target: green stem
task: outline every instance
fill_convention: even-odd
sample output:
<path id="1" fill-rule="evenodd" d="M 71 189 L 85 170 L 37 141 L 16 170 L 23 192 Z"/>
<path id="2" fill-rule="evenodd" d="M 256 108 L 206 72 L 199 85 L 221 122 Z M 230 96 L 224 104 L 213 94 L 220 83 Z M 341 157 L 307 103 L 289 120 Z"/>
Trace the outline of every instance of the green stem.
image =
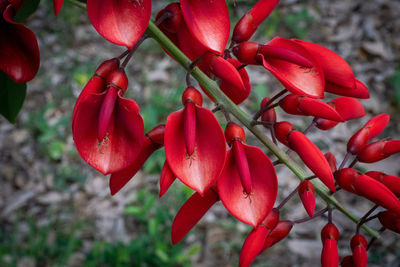
<path id="1" fill-rule="evenodd" d="M 82 9 L 85 9 L 86 11 L 86 4 L 81 2 L 77 0 L 68 0 L 71 4 L 76 6 Z"/>
<path id="2" fill-rule="evenodd" d="M 249 129 L 260 142 L 264 145 L 301 180 L 307 179 L 307 175 L 304 170 L 283 151 L 276 145 L 256 126 L 252 125 L 252 119 L 226 96 L 219 88 L 218 84 L 212 80 L 197 67 L 192 70 L 191 74 L 215 100 L 217 104 L 221 106 L 239 120 L 245 127 Z M 168 53 L 174 57 L 177 62 L 187 70 L 190 68 L 192 61 L 183 54 L 181 50 L 174 45 L 159 29 L 151 20 L 147 29 L 147 33 L 163 47 Z M 340 204 L 324 185 L 316 182 L 313 182 L 316 191 L 321 197 L 325 201 L 334 207 L 354 222 L 358 223 L 359 219 Z M 379 233 L 364 224 L 362 228 L 372 236 L 375 237 L 379 237 Z"/>

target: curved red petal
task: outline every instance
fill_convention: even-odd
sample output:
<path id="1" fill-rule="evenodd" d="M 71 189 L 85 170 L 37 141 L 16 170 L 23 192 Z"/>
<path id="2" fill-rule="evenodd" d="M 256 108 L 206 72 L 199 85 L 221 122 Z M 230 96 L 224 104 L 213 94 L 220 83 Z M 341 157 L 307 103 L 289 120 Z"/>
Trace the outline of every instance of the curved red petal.
<path id="1" fill-rule="evenodd" d="M 203 45 L 213 52 L 222 53 L 228 41 L 230 32 L 230 20 L 227 6 L 224 0 L 180 0 L 182 13 L 186 23 L 193 36 Z"/>
<path id="2" fill-rule="evenodd" d="M 160 181 L 160 189 L 159 196 L 160 198 L 167 192 L 169 188 L 176 179 L 176 176 L 172 171 L 169 166 L 167 161 L 165 161 L 161 172 Z"/>
<path id="3" fill-rule="evenodd" d="M 0 70 L 9 76 L 13 80 L 18 83 L 28 82 L 34 78 L 38 71 L 40 63 L 40 55 L 37 41 L 34 33 L 22 24 L 12 21 L 14 14 L 14 10 L 12 5 L 8 5 L 3 14 L 4 21 L 0 18 L 0 37 Z"/>
<path id="4" fill-rule="evenodd" d="M 251 265 L 251 264 L 261 251 L 265 242 L 266 238 L 270 231 L 271 230 L 261 225 L 256 228 L 252 230 L 246 238 L 241 249 L 239 261 L 239 267 L 247 267 Z"/>
<path id="5" fill-rule="evenodd" d="M 364 174 L 382 183 L 387 187 L 395 194 L 398 196 L 400 196 L 400 177 L 395 176 L 386 174 L 381 172 L 375 171 L 370 171 Z"/>
<path id="6" fill-rule="evenodd" d="M 345 121 L 356 119 L 356 118 L 360 118 L 366 115 L 366 113 L 360 101 L 352 97 L 347 97 L 343 96 L 345 97 L 339 97 L 329 102 L 333 104 L 335 109 L 341 116 Z"/>
<path id="7" fill-rule="evenodd" d="M 364 175 L 359 175 L 356 179 L 353 184 L 355 189 L 358 194 L 381 206 L 398 214 L 400 214 L 400 201 L 386 186 L 372 178 L 368 176 L 363 174 Z"/>
<path id="8" fill-rule="evenodd" d="M 327 82 L 326 84 L 325 91 L 331 93 L 339 95 L 358 98 L 363 99 L 367 99 L 369 98 L 369 94 L 368 89 L 362 82 L 357 79 L 355 79 L 355 87 L 351 88 L 343 87 Z"/>
<path id="9" fill-rule="evenodd" d="M 239 220 L 254 227 L 258 226 L 271 210 L 276 199 L 277 193 L 277 177 L 273 165 L 263 151 L 258 148 L 243 144 L 247 157 L 252 183 L 252 191 L 250 195 L 244 194 L 242 185 L 232 151 L 228 151 L 224 168 L 218 180 L 218 191 L 222 202 L 229 212 Z"/>
<path id="10" fill-rule="evenodd" d="M 145 138 L 140 152 L 134 161 L 126 168 L 120 171 L 115 172 L 111 175 L 110 179 L 109 184 L 111 195 L 115 195 L 117 193 L 132 179 L 147 160 L 151 155 L 152 153 L 161 147 L 161 145 L 154 144 L 149 138 Z"/>
<path id="11" fill-rule="evenodd" d="M 253 18 L 254 24 L 258 26 L 260 24 L 266 19 L 275 7 L 279 2 L 279 0 L 260 0 L 254 5 L 250 11 L 251 14 Z"/>
<path id="12" fill-rule="evenodd" d="M 306 97 L 305 97 L 300 101 L 299 105 L 299 109 L 304 113 L 308 115 L 335 121 L 340 122 L 344 122 L 344 120 L 340 114 L 333 108 L 329 105 L 319 100 Z"/>
<path id="13" fill-rule="evenodd" d="M 60 11 L 63 4 L 64 0 L 53 0 L 54 12 L 55 16 L 56 14 L 57 16 Z"/>
<path id="14" fill-rule="evenodd" d="M 118 45 L 125 46 L 132 50 L 133 47 L 145 31 L 149 22 L 151 13 L 151 0 L 87 0 L 87 12 L 92 24 L 99 34 L 109 41 Z"/>
<path id="15" fill-rule="evenodd" d="M 197 40 L 192 34 L 185 23 L 181 23 L 179 28 L 176 34 L 176 37 L 177 45 L 187 57 L 193 61 L 203 55 L 208 51 L 206 47 L 199 42 Z M 204 72 L 204 68 L 200 68 L 203 70 Z M 198 66 L 201 67 L 201 64 Z"/>
<path id="16" fill-rule="evenodd" d="M 323 154 L 315 144 L 308 139 L 305 135 L 298 131 L 293 131 L 289 134 L 288 139 L 289 147 L 295 151 L 306 165 L 331 191 L 336 192 L 334 182 L 334 178 L 329 164 Z"/>
<path id="17" fill-rule="evenodd" d="M 332 84 L 335 86 L 345 87 L 349 90 L 355 88 L 355 78 L 353 73 L 350 67 L 346 61 L 334 52 L 320 45 L 300 40 L 295 39 L 294 41 L 304 47 L 313 57 L 317 59 L 324 72 L 324 74 L 326 81 L 326 85 Z"/>
<path id="18" fill-rule="evenodd" d="M 369 133 L 368 138 L 368 140 L 371 140 L 377 136 L 384 130 L 390 119 L 390 117 L 388 114 L 384 113 L 371 118 L 363 127 L 364 128 L 368 128 Z"/>
<path id="19" fill-rule="evenodd" d="M 322 98 L 324 94 L 325 81 L 322 69 L 312 56 L 301 46 L 295 42 L 281 37 L 276 37 L 268 43 L 268 45 L 280 47 L 291 51 L 309 60 L 313 65 L 312 69 L 301 66 L 287 61 L 274 58 L 266 58 L 262 55 L 258 53 L 257 58 L 262 61 L 263 66 L 273 74 L 285 87 L 289 91 L 295 94 L 304 95 L 314 98 Z"/>
<path id="20" fill-rule="evenodd" d="M 195 152 L 190 157 L 186 153 L 186 147 L 185 143 L 183 110 L 178 111 L 173 113 L 168 116 L 166 125 L 164 142 L 165 144 L 165 152 L 168 163 L 174 174 L 185 184 L 196 191 L 202 194 L 215 183 L 222 169 L 225 160 L 226 150 L 226 145 L 224 135 L 221 127 L 211 111 L 196 105 L 196 129 Z"/>
<path id="21" fill-rule="evenodd" d="M 144 130 L 143 121 L 141 117 L 136 103 L 132 100 L 125 99 L 119 96 L 114 111 L 108 130 L 108 133 L 104 139 L 99 141 L 97 137 L 97 128 L 100 110 L 105 94 L 98 95 L 92 94 L 86 97 L 80 104 L 76 111 L 76 117 L 73 130 L 73 135 L 76 147 L 82 158 L 90 165 L 105 175 L 119 171 L 125 168 L 134 161 L 136 157 L 140 152 L 144 139 Z"/>
<path id="22" fill-rule="evenodd" d="M 339 257 L 338 253 L 337 242 L 335 239 L 331 239 L 327 238 L 323 243 L 323 247 L 321 255 L 321 266 L 324 267 L 338 267 L 339 263 Z"/>
<path id="23" fill-rule="evenodd" d="M 202 196 L 197 192 L 192 195 L 183 205 L 178 212 L 174 219 L 171 229 L 171 235 L 172 243 L 175 244 L 182 240 L 186 235 L 197 223 L 204 215 L 219 199 L 218 195 L 213 189 L 209 189 Z"/>

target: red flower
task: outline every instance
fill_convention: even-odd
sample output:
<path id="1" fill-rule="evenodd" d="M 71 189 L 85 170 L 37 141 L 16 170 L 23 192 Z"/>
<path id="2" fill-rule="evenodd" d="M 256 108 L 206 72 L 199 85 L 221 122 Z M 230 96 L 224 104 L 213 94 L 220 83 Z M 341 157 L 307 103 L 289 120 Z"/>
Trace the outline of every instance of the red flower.
<path id="1" fill-rule="evenodd" d="M 109 41 L 118 45 L 125 46 L 131 50 L 133 47 L 145 31 L 149 22 L 151 13 L 151 0 L 87 0 L 87 10 L 89 18 L 99 34 Z"/>
<path id="2" fill-rule="evenodd" d="M 24 83 L 33 79 L 38 71 L 40 63 L 40 57 L 38 45 L 36 38 L 33 32 L 27 28 L 22 24 L 13 21 L 13 18 L 24 1 L 12 1 L 11 4 L 6 0 L 0 0 L 0 62 L 0 70 L 9 76 L 13 80 L 18 83 Z"/>
<path id="3" fill-rule="evenodd" d="M 225 133 L 228 144 L 232 147 L 228 152 L 226 161 L 222 172 L 218 180 L 218 192 L 222 202 L 229 212 L 239 220 L 254 227 L 258 226 L 271 210 L 275 202 L 277 195 L 277 177 L 273 166 L 271 162 L 261 149 L 244 144 L 245 136 L 243 129 L 230 121 L 227 126 Z"/>
<path id="4" fill-rule="evenodd" d="M 73 136 L 76 147 L 82 158 L 90 165 L 105 175 L 119 171 L 125 168 L 135 160 L 136 156 L 140 153 L 144 137 L 144 130 L 143 121 L 139 113 L 138 105 L 132 100 L 129 100 L 122 97 L 128 85 L 128 81 L 125 73 L 123 69 L 117 69 L 107 76 L 106 83 L 89 81 L 90 85 L 86 87 L 82 93 L 82 98 L 77 100 L 73 122 Z"/>
<path id="5" fill-rule="evenodd" d="M 226 152 L 226 147 L 224 135 L 221 127 L 211 111 L 201 107 L 202 103 L 202 97 L 199 91 L 192 87 L 188 87 L 185 91 L 182 97 L 184 108 L 169 115 L 167 119 L 165 134 L 165 153 L 168 164 L 174 174 L 185 184 L 202 195 L 213 185 L 221 172 L 225 160 Z"/>
<path id="6" fill-rule="evenodd" d="M 339 263 L 339 258 L 338 253 L 337 242 L 339 238 L 339 232 L 335 225 L 331 223 L 327 223 L 321 232 L 321 238 L 323 245 L 323 247 L 321 255 L 321 263 L 322 267 L 337 267 Z"/>
<path id="7" fill-rule="evenodd" d="M 58 15 L 58 14 L 60 11 L 63 4 L 64 0 L 53 0 L 54 14 L 57 15 Z"/>

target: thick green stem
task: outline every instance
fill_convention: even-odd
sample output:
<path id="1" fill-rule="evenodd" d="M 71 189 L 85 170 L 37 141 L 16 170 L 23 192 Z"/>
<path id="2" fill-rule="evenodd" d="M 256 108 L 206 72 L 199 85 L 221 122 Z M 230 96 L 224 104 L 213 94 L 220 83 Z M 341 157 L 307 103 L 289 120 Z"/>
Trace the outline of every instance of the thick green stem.
<path id="1" fill-rule="evenodd" d="M 191 73 L 192 75 L 215 100 L 217 104 L 222 106 L 227 111 L 237 118 L 245 127 L 249 129 L 260 142 L 264 145 L 301 180 L 307 178 L 305 171 L 282 150 L 277 146 L 256 126 L 252 125 L 252 119 L 226 96 L 219 88 L 218 84 L 212 80 L 197 67 L 195 67 Z M 187 70 L 189 69 L 191 63 L 190 59 L 185 56 L 180 49 L 175 46 L 159 29 L 151 20 L 147 29 L 147 33 L 154 39 L 171 55 L 175 58 L 175 60 Z M 334 207 L 356 223 L 358 223 L 359 219 L 345 208 L 333 197 L 325 186 L 317 182 L 313 182 L 316 191 L 321 197 L 325 201 L 330 205 Z M 379 233 L 367 226 L 363 225 L 364 230 L 374 237 L 379 237 Z"/>

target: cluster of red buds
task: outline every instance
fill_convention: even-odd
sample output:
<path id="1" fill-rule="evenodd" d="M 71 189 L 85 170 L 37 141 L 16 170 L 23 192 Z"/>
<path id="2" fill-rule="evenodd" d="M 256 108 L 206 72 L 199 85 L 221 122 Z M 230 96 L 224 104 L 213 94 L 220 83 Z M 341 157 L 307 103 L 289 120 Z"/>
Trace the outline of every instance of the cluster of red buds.
<path id="1" fill-rule="evenodd" d="M 109 186 L 112 196 L 127 184 L 153 152 L 164 147 L 166 159 L 160 178 L 160 198 L 164 195 L 176 179 L 195 191 L 179 210 L 172 224 L 171 238 L 174 244 L 182 240 L 212 206 L 220 200 L 229 213 L 240 221 L 253 227 L 243 244 L 238 266 L 249 266 L 259 254 L 285 238 L 296 225 L 328 213 L 328 222 L 321 232 L 322 245 L 321 266 L 339 266 L 338 246 L 339 232 L 333 223 L 331 202 L 324 210 L 315 212 L 317 186 L 332 195 L 342 189 L 369 200 L 376 205 L 357 223 L 356 233 L 351 240 L 352 255 L 343 258 L 342 266 L 367 266 L 367 250 L 374 239 L 369 242 L 358 232 L 366 222 L 378 218 L 383 228 L 400 234 L 400 177 L 374 171 L 363 173 L 353 168 L 357 162 L 370 163 L 380 161 L 400 151 L 400 140 L 383 139 L 375 142 L 370 142 L 383 131 L 389 120 L 387 113 L 375 116 L 350 138 L 347 145 L 347 155 L 338 167 L 334 154 L 324 153 L 305 135 L 314 128 L 328 131 L 340 123 L 364 117 L 366 113 L 359 99 L 369 98 L 368 88 L 355 77 L 349 65 L 336 53 L 320 45 L 300 40 L 276 37 L 264 45 L 249 41 L 259 26 L 278 4 L 279 0 L 259 0 L 237 23 L 230 39 L 230 20 L 227 6 L 224 0 L 184 0 L 169 4 L 156 15 L 156 22 L 162 36 L 174 44 L 192 61 L 187 77 L 187 87 L 182 96 L 182 109 L 168 115 L 167 122 L 144 134 L 143 121 L 136 101 L 122 97 L 128 87 L 128 78 L 124 70 L 136 49 L 148 36 L 145 32 L 151 17 L 151 0 L 87 0 L 87 11 L 91 22 L 99 34 L 114 44 L 127 47 L 127 51 L 115 58 L 104 61 L 97 69 L 77 100 L 73 113 L 72 128 L 76 149 L 86 162 L 104 175 L 111 174 Z M 293 192 L 274 208 L 278 192 L 278 181 L 274 166 L 286 162 L 280 158 L 274 164 L 260 148 L 246 144 L 245 130 L 238 124 L 233 122 L 225 108 L 206 87 L 201 90 L 217 105 L 214 111 L 203 107 L 203 95 L 191 84 L 190 75 L 196 66 L 211 79 L 217 81 L 221 91 L 236 105 L 247 99 L 251 90 L 250 79 L 246 70 L 247 65 L 261 66 L 274 76 L 285 89 L 260 101 L 260 109 L 253 117 L 252 126 L 261 125 L 268 129 L 276 147 L 279 142 L 295 152 L 314 175 L 302 180 Z M 0 41 L 0 69 L 17 82 L 24 82 L 33 78 L 39 66 L 39 54 L 36 39 L 32 32 L 24 26 L 11 20 L 24 1 L 0 0 L 2 36 L 10 36 L 9 42 Z M 297 193 L 309 217 L 296 220 L 284 220 L 280 218 L 280 209 Z M 277 121 L 275 110 L 278 106 L 288 114 L 313 117 L 311 124 L 305 131 L 298 130 L 288 121 Z M 222 111 L 228 123 L 224 131 L 212 112 Z M 64 2 L 53 0 L 56 15 Z M 340 97 L 323 100 L 326 92 Z M 385 209 L 372 216 L 378 206 Z M 174 53 L 167 51 L 173 59 Z M 349 165 L 350 156 L 354 158 Z"/>

